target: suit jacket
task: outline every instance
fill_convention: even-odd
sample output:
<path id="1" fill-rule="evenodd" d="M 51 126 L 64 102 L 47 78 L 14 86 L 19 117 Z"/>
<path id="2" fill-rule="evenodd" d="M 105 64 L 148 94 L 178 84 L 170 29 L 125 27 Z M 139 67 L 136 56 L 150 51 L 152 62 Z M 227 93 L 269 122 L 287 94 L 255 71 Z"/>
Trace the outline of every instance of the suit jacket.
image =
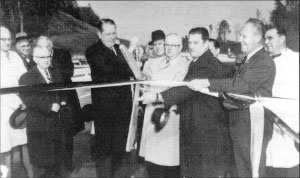
<path id="1" fill-rule="evenodd" d="M 53 48 L 52 69 L 55 70 L 59 70 L 59 71 L 62 75 L 62 82 L 66 84 L 68 84 L 72 83 L 71 77 L 73 76 L 74 70 L 74 65 L 72 61 L 70 53 L 66 50 L 55 48 Z M 74 136 L 76 134 L 80 131 L 84 129 L 84 122 L 81 116 L 81 109 L 79 99 L 76 90 L 68 90 L 70 91 L 63 93 L 68 96 L 67 97 L 67 102 L 70 106 L 71 105 L 73 116 L 74 117 L 70 117 L 68 125 L 68 129 L 67 129 L 70 134 Z"/>
<path id="2" fill-rule="evenodd" d="M 275 65 L 268 53 L 262 48 L 249 59 L 242 65 L 240 67 L 234 78 L 220 79 L 209 79 L 210 85 L 209 89 L 213 91 L 218 91 L 229 92 L 239 94 L 243 94 L 252 95 L 256 94 L 262 96 L 271 96 L 272 92 L 272 88 L 274 80 L 275 74 Z"/>
<path id="3" fill-rule="evenodd" d="M 52 66 L 52 67 L 56 69 L 60 69 L 60 71 L 62 75 L 62 80 L 66 83 L 72 82 L 71 79 L 72 75 L 73 77 L 74 69 L 74 65 L 72 62 L 71 56 L 69 52 L 68 51 L 63 49 L 53 48 Z"/>
<path id="4" fill-rule="evenodd" d="M 210 96 L 191 90 L 187 87 L 175 87 L 161 93 L 166 106 L 177 104 L 180 112 L 180 155 L 181 171 L 182 177 L 217 177 L 224 174 L 225 170 L 229 169 L 230 166 L 234 164 L 232 159 L 232 148 L 228 126 L 228 121 L 223 109 L 217 98 Z M 220 78 L 225 75 L 227 75 L 222 69 L 217 59 L 213 57 L 212 53 L 208 50 L 196 61 L 191 63 L 189 67 L 188 72 L 184 80 L 187 81 L 200 78 Z M 220 165 L 220 168 L 216 169 L 216 165 Z"/>
<path id="5" fill-rule="evenodd" d="M 33 67 L 37 64 L 33 61 L 33 57 L 31 56 L 29 56 L 29 61 L 28 63 L 26 59 L 22 54 L 18 53 L 20 57 L 21 58 L 24 65 L 28 72 L 32 67 Z"/>

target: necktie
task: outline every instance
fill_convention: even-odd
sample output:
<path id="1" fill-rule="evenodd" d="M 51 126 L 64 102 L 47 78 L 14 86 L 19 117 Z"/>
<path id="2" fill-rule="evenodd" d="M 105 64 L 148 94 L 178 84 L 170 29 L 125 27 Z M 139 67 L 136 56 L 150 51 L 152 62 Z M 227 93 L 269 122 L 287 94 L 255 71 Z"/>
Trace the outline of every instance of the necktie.
<path id="1" fill-rule="evenodd" d="M 52 83 L 51 77 L 48 71 L 49 70 L 45 70 L 45 72 L 47 80 L 48 83 Z"/>

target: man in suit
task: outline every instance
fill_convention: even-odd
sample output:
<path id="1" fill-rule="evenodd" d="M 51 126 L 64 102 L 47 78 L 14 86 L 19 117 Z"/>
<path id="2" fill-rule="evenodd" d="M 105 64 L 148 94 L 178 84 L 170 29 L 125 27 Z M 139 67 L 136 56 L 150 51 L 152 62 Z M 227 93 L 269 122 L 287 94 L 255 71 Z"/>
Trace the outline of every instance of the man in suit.
<path id="1" fill-rule="evenodd" d="M 99 117 L 94 119 L 95 129 L 95 141 L 92 147 L 92 154 L 96 159 L 97 173 L 98 177 L 106 177 L 104 178 L 112 177 L 118 167 L 124 158 L 126 152 L 125 151 L 127 137 L 131 113 L 132 103 L 132 95 L 130 86 L 123 86 L 119 87 L 94 89 L 91 90 L 93 106 Z M 91 73 L 92 81 L 97 83 L 128 81 L 133 74 L 130 69 L 116 42 L 117 37 L 116 26 L 113 20 L 109 19 L 101 19 L 97 26 L 99 30 L 98 35 L 100 40 L 91 46 L 86 51 L 86 57 L 91 69 Z"/>
<path id="2" fill-rule="evenodd" d="M 162 92 L 163 93 L 146 93 L 140 98 L 145 104 L 152 103 L 156 101 L 163 101 L 166 108 L 176 104 L 178 105 L 178 110 L 180 114 L 180 161 L 181 177 L 217 177 L 222 176 L 234 166 L 232 147 L 229 133 L 228 122 L 226 119 L 224 111 L 217 98 L 194 91 L 185 86 L 180 87 L 175 87 Z M 217 59 L 212 54 L 208 48 L 208 41 L 209 37 L 208 30 L 201 27 L 190 29 L 189 36 L 189 52 L 193 59 L 189 66 L 187 74 L 184 81 L 189 81 L 198 78 L 220 78 L 224 75 L 226 75 L 222 70 Z"/>
<path id="3" fill-rule="evenodd" d="M 263 23 L 259 20 L 250 18 L 245 24 L 241 31 L 240 41 L 242 50 L 246 56 L 240 67 L 233 78 L 221 79 L 198 79 L 191 81 L 189 88 L 196 90 L 200 90 L 207 87 L 212 91 L 225 92 L 248 95 L 271 96 L 275 73 L 275 66 L 273 61 L 263 47 L 264 27 Z M 252 177 L 252 170 L 250 154 L 250 137 L 251 129 L 249 108 L 245 109 L 233 110 L 229 112 L 230 131 L 233 142 L 235 159 L 238 172 L 238 177 Z M 266 149 L 266 144 L 271 136 L 272 125 L 269 121 L 265 119 L 264 127 L 264 134 L 260 170 L 260 175 L 263 175 L 266 155 L 265 153 Z"/>
<path id="4" fill-rule="evenodd" d="M 60 93 L 54 92 L 28 92 L 19 94 L 27 107 L 27 131 L 29 155 L 31 163 L 34 165 L 34 176 L 49 177 L 61 177 L 60 169 L 62 161 L 62 145 L 61 141 L 62 133 L 62 118 L 59 117 L 59 113 L 61 102 L 67 102 L 60 95 Z M 49 68 L 51 64 L 51 51 L 46 48 L 36 47 L 33 50 L 33 59 L 37 65 L 20 77 L 19 84 L 22 85 L 33 85 L 55 83 L 61 83 L 62 81 L 59 71 L 50 70 Z"/>
<path id="5" fill-rule="evenodd" d="M 70 118 L 67 128 L 65 130 L 63 145 L 64 150 L 63 154 L 64 158 L 64 163 L 65 167 L 69 170 L 73 170 L 74 166 L 72 161 L 73 151 L 73 137 L 79 132 L 84 129 L 84 121 L 80 116 L 81 110 L 78 96 L 76 90 L 70 90 L 66 93 L 68 96 L 68 103 L 72 105 L 73 112 L 75 113 L 72 118 Z M 46 36 L 41 36 L 36 40 L 36 45 L 40 47 L 46 48 L 50 50 L 52 54 L 51 64 L 50 68 L 52 69 L 59 70 L 62 76 L 62 83 L 67 84 L 72 83 L 71 77 L 73 76 L 74 68 L 70 54 L 67 50 L 55 48 L 54 49 L 52 40 Z"/>
<path id="6" fill-rule="evenodd" d="M 31 46 L 30 39 L 25 32 L 21 32 L 16 34 L 16 44 L 15 44 L 17 52 L 21 58 L 26 69 L 29 70 L 35 65 L 35 62 L 34 62 L 30 53 L 31 53 Z"/>

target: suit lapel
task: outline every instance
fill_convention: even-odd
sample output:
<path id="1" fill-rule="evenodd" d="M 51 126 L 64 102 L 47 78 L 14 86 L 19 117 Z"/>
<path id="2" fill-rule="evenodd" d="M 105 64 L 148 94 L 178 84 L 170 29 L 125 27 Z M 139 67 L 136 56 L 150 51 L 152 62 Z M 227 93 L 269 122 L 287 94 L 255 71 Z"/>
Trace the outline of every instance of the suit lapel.
<path id="1" fill-rule="evenodd" d="M 39 70 L 38 71 L 37 65 L 33 68 L 35 69 L 33 69 L 36 74 L 38 83 L 41 84 L 47 84 L 46 80 L 44 78 Z"/>

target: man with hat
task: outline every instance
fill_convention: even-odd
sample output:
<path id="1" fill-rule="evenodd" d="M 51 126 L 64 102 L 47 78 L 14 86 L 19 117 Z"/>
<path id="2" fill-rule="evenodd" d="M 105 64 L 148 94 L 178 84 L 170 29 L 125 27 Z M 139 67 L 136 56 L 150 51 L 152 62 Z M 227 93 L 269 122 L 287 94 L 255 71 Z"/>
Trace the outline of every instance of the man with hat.
<path id="1" fill-rule="evenodd" d="M 151 35 L 152 42 L 154 47 L 154 52 L 156 56 L 156 57 L 160 57 L 164 55 L 164 49 L 165 35 L 163 31 L 161 30 L 155 30 L 157 31 L 153 31 Z"/>
<path id="2" fill-rule="evenodd" d="M 19 55 L 21 58 L 26 69 L 29 70 L 35 65 L 35 62 L 33 60 L 31 54 L 30 56 L 31 48 L 30 39 L 27 34 L 28 33 L 22 32 L 20 32 L 16 34 L 16 41 L 15 45 L 16 47 L 16 51 Z"/>

